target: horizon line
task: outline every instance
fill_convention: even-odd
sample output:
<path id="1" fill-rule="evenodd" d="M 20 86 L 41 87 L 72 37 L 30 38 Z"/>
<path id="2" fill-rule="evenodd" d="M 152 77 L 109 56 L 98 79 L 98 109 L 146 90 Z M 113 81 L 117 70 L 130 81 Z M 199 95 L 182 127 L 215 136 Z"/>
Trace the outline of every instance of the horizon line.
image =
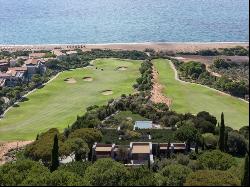
<path id="1" fill-rule="evenodd" d="M 46 44 L 0 44 L 1 47 L 14 47 L 31 46 L 52 46 L 59 45 L 57 46 L 74 45 L 133 45 L 150 44 L 217 44 L 232 44 L 236 43 L 243 44 L 249 44 L 249 41 L 228 41 L 222 42 L 222 41 L 204 42 L 195 42 L 189 41 L 191 42 L 124 42 L 118 43 L 120 42 L 112 43 L 73 43 L 51 44 L 47 43 L 49 44 L 44 43 Z"/>

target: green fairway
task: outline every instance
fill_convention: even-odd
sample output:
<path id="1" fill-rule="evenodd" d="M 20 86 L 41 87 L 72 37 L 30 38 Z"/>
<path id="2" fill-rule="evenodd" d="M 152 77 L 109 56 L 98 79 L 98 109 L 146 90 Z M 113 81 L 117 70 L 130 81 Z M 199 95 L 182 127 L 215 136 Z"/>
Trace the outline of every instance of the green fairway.
<path id="1" fill-rule="evenodd" d="M 76 120 L 77 115 L 83 115 L 87 106 L 105 104 L 109 99 L 118 97 L 122 94 L 132 93 L 134 91 L 132 86 L 135 82 L 136 78 L 140 76 L 139 69 L 141 62 L 139 61 L 126 60 L 108 59 L 100 59 L 95 61 L 94 67 L 78 69 L 61 73 L 58 77 L 43 88 L 36 91 L 28 96 L 29 100 L 19 103 L 19 107 L 12 108 L 0 122 L 0 140 L 31 140 L 35 138 L 37 134 L 50 128 L 55 127 L 61 130 L 70 125 Z M 101 92 L 105 90 L 112 90 L 113 94 L 111 95 L 103 95 Z M 93 78 L 93 81 L 84 81 L 82 77 L 89 77 Z M 64 80 L 68 78 L 74 78 L 70 81 L 76 83 L 68 83 Z M 121 66 L 124 66 L 128 68 L 124 70 L 118 70 L 116 69 Z"/>
<path id="2" fill-rule="evenodd" d="M 229 96 L 221 94 L 215 91 L 196 84 L 185 84 L 175 80 L 174 72 L 170 65 L 168 60 L 158 59 L 160 60 L 154 60 L 154 64 L 156 68 L 159 73 L 159 78 L 160 82 L 164 87 L 164 94 L 172 100 L 172 104 L 171 109 L 180 112 L 184 113 L 189 112 L 194 114 L 203 111 L 207 111 L 217 117 L 217 120 L 220 121 L 220 116 L 221 112 L 224 112 L 226 125 L 238 130 L 241 126 L 249 125 L 249 104 L 236 98 Z"/>

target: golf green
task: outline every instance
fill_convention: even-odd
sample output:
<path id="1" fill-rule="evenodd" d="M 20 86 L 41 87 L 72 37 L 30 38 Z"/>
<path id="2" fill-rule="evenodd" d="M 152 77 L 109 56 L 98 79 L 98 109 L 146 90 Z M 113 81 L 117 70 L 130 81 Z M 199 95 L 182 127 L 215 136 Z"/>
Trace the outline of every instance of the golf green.
<path id="1" fill-rule="evenodd" d="M 140 77 L 139 69 L 141 61 L 110 59 L 99 59 L 94 62 L 94 66 L 90 67 L 72 70 L 63 72 L 55 79 L 42 88 L 37 90 L 29 95 L 27 101 L 18 103 L 19 107 L 13 107 L 7 112 L 4 118 L 0 120 L 0 141 L 13 140 L 31 140 L 35 138 L 37 133 L 39 133 L 54 127 L 62 130 L 76 120 L 77 115 L 83 115 L 89 105 L 101 105 L 106 103 L 109 99 L 118 97 L 122 94 L 132 93 L 134 90 L 132 86 L 135 82 L 136 78 Z M 119 70 L 119 67 L 126 67 L 126 70 Z"/>
<path id="2" fill-rule="evenodd" d="M 164 94 L 172 100 L 172 104 L 171 109 L 182 113 L 191 112 L 189 113 L 195 114 L 201 111 L 207 111 L 215 116 L 219 122 L 220 120 L 220 116 L 222 112 L 224 112 L 226 125 L 231 127 L 235 129 L 239 129 L 243 126 L 249 125 L 249 104 L 234 97 L 223 94 L 200 85 L 188 83 L 183 83 L 175 79 L 175 73 L 171 66 L 169 60 L 159 59 L 153 61 L 156 68 L 159 73 L 159 79 L 160 83 L 164 86 Z"/>

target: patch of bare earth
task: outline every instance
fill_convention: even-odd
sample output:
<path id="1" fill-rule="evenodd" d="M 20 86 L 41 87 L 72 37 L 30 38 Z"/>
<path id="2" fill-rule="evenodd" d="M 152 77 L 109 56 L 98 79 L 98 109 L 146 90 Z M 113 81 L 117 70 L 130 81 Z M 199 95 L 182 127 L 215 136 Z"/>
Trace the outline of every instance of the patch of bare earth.
<path id="1" fill-rule="evenodd" d="M 159 83 L 158 73 L 155 68 L 154 66 L 153 68 L 153 88 L 151 92 L 151 101 L 155 103 L 164 103 L 170 107 L 172 102 L 171 99 L 167 98 L 162 92 L 164 87 Z"/>
<path id="2" fill-rule="evenodd" d="M 64 80 L 66 83 L 73 84 L 77 82 L 74 78 L 73 78 L 67 78 Z"/>
<path id="3" fill-rule="evenodd" d="M 117 70 L 119 71 L 123 71 L 127 70 L 127 67 L 125 66 L 120 66 L 122 67 L 118 67 Z"/>
<path id="4" fill-rule="evenodd" d="M 34 141 L 17 141 L 13 142 L 6 142 L 0 143 L 0 165 L 1 165 L 7 162 L 8 161 L 8 157 L 5 155 L 9 152 L 13 150 L 17 150 L 24 147 L 25 146 L 33 142 Z"/>
<path id="5" fill-rule="evenodd" d="M 104 90 L 100 93 L 103 95 L 112 95 L 113 93 L 113 91 L 111 90 Z"/>
<path id="6" fill-rule="evenodd" d="M 93 78 L 91 77 L 83 77 L 83 80 L 89 82 L 93 81 Z"/>

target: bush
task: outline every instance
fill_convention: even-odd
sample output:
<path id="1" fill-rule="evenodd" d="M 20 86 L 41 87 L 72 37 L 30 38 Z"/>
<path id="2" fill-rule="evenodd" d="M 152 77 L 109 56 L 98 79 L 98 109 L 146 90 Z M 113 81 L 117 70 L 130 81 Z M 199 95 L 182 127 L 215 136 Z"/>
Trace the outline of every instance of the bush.
<path id="1" fill-rule="evenodd" d="M 234 175 L 236 174 L 229 173 L 231 172 L 216 170 L 201 170 L 190 174 L 187 178 L 185 184 L 184 182 L 184 186 L 239 186 L 240 184 L 240 180 Z"/>
<path id="2" fill-rule="evenodd" d="M 49 177 L 50 172 L 49 171 L 46 167 L 37 162 L 29 160 L 20 160 L 20 161 L 8 163 L 0 167 L 0 186 L 10 186 L 25 185 L 29 184 L 30 185 L 42 185 L 47 184 L 47 180 Z"/>
<path id="3" fill-rule="evenodd" d="M 185 181 L 187 176 L 192 172 L 192 170 L 186 166 L 185 166 L 178 164 L 172 164 L 165 167 L 159 172 L 164 178 L 163 183 L 162 185 L 169 186 L 182 186 Z"/>
<path id="4" fill-rule="evenodd" d="M 189 164 L 189 160 L 190 161 L 188 156 L 183 154 L 177 154 L 176 159 L 178 163 L 179 164 L 187 166 Z"/>
<path id="5" fill-rule="evenodd" d="M 127 178 L 128 174 L 127 168 L 124 165 L 110 159 L 98 159 L 94 164 L 87 168 L 87 169 L 85 173 L 85 179 L 91 184 L 89 185 L 102 186 L 110 186 L 123 185 L 125 182 Z"/>
<path id="6" fill-rule="evenodd" d="M 235 165 L 236 165 L 236 160 L 230 155 L 226 153 L 224 153 L 218 150 L 215 150 L 211 151 L 207 151 L 202 154 L 198 159 L 198 160 L 204 168 L 210 169 L 213 170 L 226 170 Z"/>
<path id="7" fill-rule="evenodd" d="M 208 149 L 215 149 L 217 147 L 218 139 L 216 136 L 211 133 L 206 133 L 201 136 L 204 138 L 205 147 Z"/>
<path id="8" fill-rule="evenodd" d="M 243 156 L 246 154 L 247 147 L 247 143 L 246 140 L 243 135 L 240 134 L 236 131 L 232 131 L 228 133 L 228 140 L 227 142 L 229 154 L 230 153 L 234 155 Z"/>

